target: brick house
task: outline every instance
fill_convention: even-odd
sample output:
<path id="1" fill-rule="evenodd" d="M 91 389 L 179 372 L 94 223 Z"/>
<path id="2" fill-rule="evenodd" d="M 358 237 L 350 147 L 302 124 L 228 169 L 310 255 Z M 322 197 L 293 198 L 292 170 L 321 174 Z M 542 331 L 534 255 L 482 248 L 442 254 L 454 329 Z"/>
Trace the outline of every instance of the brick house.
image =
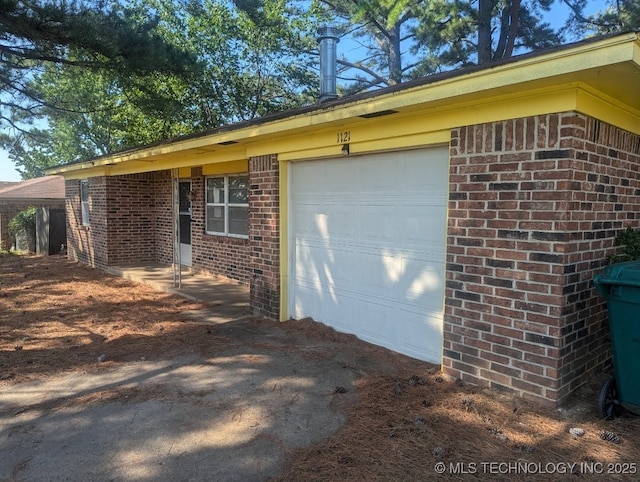
<path id="1" fill-rule="evenodd" d="M 591 281 L 615 249 L 614 239 L 619 230 L 640 225 L 640 42 L 638 34 L 623 34 L 586 41 L 493 64 L 433 76 L 385 89 L 325 103 L 49 170 L 66 178 L 69 257 L 97 267 L 148 262 L 171 264 L 176 258 L 198 270 L 249 284 L 253 314 L 277 320 L 310 317 L 374 343 L 441 366 L 446 372 L 469 382 L 509 390 L 551 405 L 559 404 L 610 357 L 605 303 L 596 296 Z"/>

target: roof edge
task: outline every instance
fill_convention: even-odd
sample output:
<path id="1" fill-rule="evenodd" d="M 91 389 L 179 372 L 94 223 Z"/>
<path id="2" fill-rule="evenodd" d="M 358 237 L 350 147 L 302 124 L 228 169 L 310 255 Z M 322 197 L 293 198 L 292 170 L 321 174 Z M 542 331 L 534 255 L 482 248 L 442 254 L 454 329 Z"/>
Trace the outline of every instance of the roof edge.
<path id="1" fill-rule="evenodd" d="M 351 106 L 356 106 L 373 99 L 381 100 L 403 93 L 409 93 L 437 83 L 454 82 L 472 76 L 477 79 L 479 75 L 488 75 L 496 72 L 513 70 L 530 66 L 540 63 L 559 60 L 564 58 L 625 44 L 632 46 L 628 53 L 628 60 L 640 65 L 640 32 L 625 32 L 590 38 L 556 47 L 527 53 L 481 65 L 476 65 L 435 74 L 381 89 L 295 109 L 270 114 L 263 117 L 229 124 L 199 132 L 164 140 L 133 148 L 84 160 L 76 161 L 46 169 L 45 173 L 49 175 L 75 171 L 98 166 L 109 165 L 109 161 L 121 158 L 120 162 L 162 154 L 162 148 L 184 143 L 192 144 L 190 148 L 198 147 L 191 141 L 201 140 L 203 146 L 212 143 L 207 139 L 217 136 L 226 138 L 213 141 L 217 144 L 231 139 L 233 133 L 241 133 L 243 130 L 277 124 L 286 121 L 328 113 Z M 146 151 L 148 156 L 139 155 Z M 603 58 L 602 63 L 606 64 L 607 60 Z M 635 43 L 637 48 L 632 48 Z"/>

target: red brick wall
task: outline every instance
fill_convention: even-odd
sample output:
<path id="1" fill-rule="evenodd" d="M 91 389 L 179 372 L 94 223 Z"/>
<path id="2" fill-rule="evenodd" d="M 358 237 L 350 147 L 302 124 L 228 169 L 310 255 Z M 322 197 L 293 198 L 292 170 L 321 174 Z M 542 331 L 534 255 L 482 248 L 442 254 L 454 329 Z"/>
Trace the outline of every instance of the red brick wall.
<path id="1" fill-rule="evenodd" d="M 573 134 L 573 139 L 563 141 L 561 147 L 572 149 L 575 153 L 573 161 L 567 165 L 570 179 L 559 186 L 572 194 L 567 207 L 567 219 L 563 227 L 567 231 L 564 293 L 566 297 L 560 334 L 563 343 L 560 350 L 560 394 L 564 395 L 581 385 L 591 373 L 609 358 L 608 346 L 609 332 L 605 301 L 596 294 L 592 282 L 593 278 L 607 263 L 608 256 L 618 251 L 614 246 L 615 235 L 627 227 L 639 228 L 640 221 L 640 137 L 594 119 L 581 115 L 566 116 L 562 129 L 566 135 Z"/>
<path id="2" fill-rule="evenodd" d="M 279 168 L 277 155 L 269 155 L 249 159 L 249 181 L 250 185 L 249 200 L 249 236 L 251 268 L 250 301 L 253 313 L 258 316 L 263 316 L 273 319 L 279 319 L 280 301 L 280 290 L 279 189 Z"/>
<path id="3" fill-rule="evenodd" d="M 121 176 L 89 178 L 89 226 L 82 226 L 80 194 L 80 180 L 66 180 L 67 244 L 70 259 L 101 268 L 114 265 L 154 261 L 156 243 L 155 230 L 154 173 Z"/>
<path id="4" fill-rule="evenodd" d="M 153 262 L 168 264 L 173 263 L 173 236 L 171 172 L 167 170 L 151 173 L 109 177 L 89 178 L 90 208 L 90 226 L 82 226 L 80 199 L 79 180 L 67 181 L 68 251 L 70 258 L 97 267 Z M 251 272 L 249 265 L 249 240 L 219 236 L 207 235 L 205 231 L 204 182 L 201 168 L 193 168 L 192 184 L 194 196 L 192 211 L 192 231 L 193 269 L 249 284 Z"/>
<path id="5" fill-rule="evenodd" d="M 70 259 L 96 267 L 108 267 L 106 209 L 106 189 L 104 177 L 88 178 L 89 186 L 89 200 L 90 226 L 83 226 L 82 221 L 80 193 L 80 180 L 65 180 L 68 255 Z"/>
<path id="6" fill-rule="evenodd" d="M 444 332 L 444 369 L 451 374 L 471 382 L 516 391 L 525 396 L 556 403 L 560 401 L 608 357 L 608 335 L 603 301 L 596 297 L 591 281 L 611 251 L 616 233 L 625 226 L 638 224 L 627 213 L 637 212 L 638 164 L 637 137 L 573 113 L 567 113 L 512 120 L 453 129 L 450 156 L 450 194 L 447 251 L 447 281 Z M 597 124 L 601 130 L 594 134 Z"/>
<path id="7" fill-rule="evenodd" d="M 194 269 L 199 270 L 238 281 L 244 284 L 250 284 L 251 271 L 249 265 L 249 239 L 211 235 L 206 233 L 205 186 L 205 177 L 203 177 L 201 168 L 192 168 L 192 191 L 194 196 L 192 204 L 192 260 Z"/>
<path id="8" fill-rule="evenodd" d="M 155 234 L 155 208 L 154 173 L 143 173 L 103 178 L 107 192 L 106 209 L 108 241 L 107 249 L 108 265 L 122 265 L 154 262 L 155 258 L 156 239 Z"/>

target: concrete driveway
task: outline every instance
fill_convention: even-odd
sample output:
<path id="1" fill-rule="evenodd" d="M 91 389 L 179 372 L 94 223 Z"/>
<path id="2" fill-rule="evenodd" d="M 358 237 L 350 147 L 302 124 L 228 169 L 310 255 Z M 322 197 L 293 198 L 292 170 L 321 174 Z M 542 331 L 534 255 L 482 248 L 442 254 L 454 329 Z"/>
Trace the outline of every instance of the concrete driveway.
<path id="1" fill-rule="evenodd" d="M 194 323 L 209 324 L 231 341 L 212 357 L 191 353 L 173 359 L 131 362 L 92 374 L 74 372 L 42 381 L 7 386 L 0 393 L 0 480 L 25 481 L 63 480 L 70 481 L 110 480 L 135 481 L 261 481 L 278 473 L 288 450 L 318 441 L 339 429 L 346 422 L 342 409 L 352 400 L 358 361 L 335 344 L 315 341 L 313 345 L 301 335 L 282 330 L 275 324 L 245 318 L 224 320 L 224 314 L 212 308 L 194 315 Z"/>

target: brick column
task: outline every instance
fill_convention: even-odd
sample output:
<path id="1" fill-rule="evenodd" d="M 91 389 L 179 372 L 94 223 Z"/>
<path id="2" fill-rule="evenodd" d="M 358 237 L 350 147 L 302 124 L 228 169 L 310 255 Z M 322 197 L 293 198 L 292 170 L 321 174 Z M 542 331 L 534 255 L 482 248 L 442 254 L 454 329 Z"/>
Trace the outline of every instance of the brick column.
<path id="1" fill-rule="evenodd" d="M 279 192 L 279 168 L 277 155 L 268 155 L 249 159 L 249 240 L 251 277 L 250 284 L 250 302 L 253 315 L 262 316 L 275 320 L 279 319 L 280 303 L 280 291 Z"/>
<path id="2" fill-rule="evenodd" d="M 524 396 L 556 404 L 583 382 L 608 356 L 608 335 L 603 301 L 596 296 L 591 280 L 613 250 L 613 240 L 621 228 L 638 223 L 633 219 L 638 210 L 639 174 L 638 137 L 573 112 L 540 116 L 465 127 L 453 130 L 450 154 L 450 194 L 447 251 L 447 281 L 445 308 L 443 369 L 464 380 L 516 392 Z"/>
<path id="3" fill-rule="evenodd" d="M 155 222 L 154 173 L 141 173 L 103 178 L 105 182 L 107 197 L 105 206 L 99 210 L 106 220 L 107 232 L 107 265 L 131 264 L 144 263 L 155 261 Z"/>

